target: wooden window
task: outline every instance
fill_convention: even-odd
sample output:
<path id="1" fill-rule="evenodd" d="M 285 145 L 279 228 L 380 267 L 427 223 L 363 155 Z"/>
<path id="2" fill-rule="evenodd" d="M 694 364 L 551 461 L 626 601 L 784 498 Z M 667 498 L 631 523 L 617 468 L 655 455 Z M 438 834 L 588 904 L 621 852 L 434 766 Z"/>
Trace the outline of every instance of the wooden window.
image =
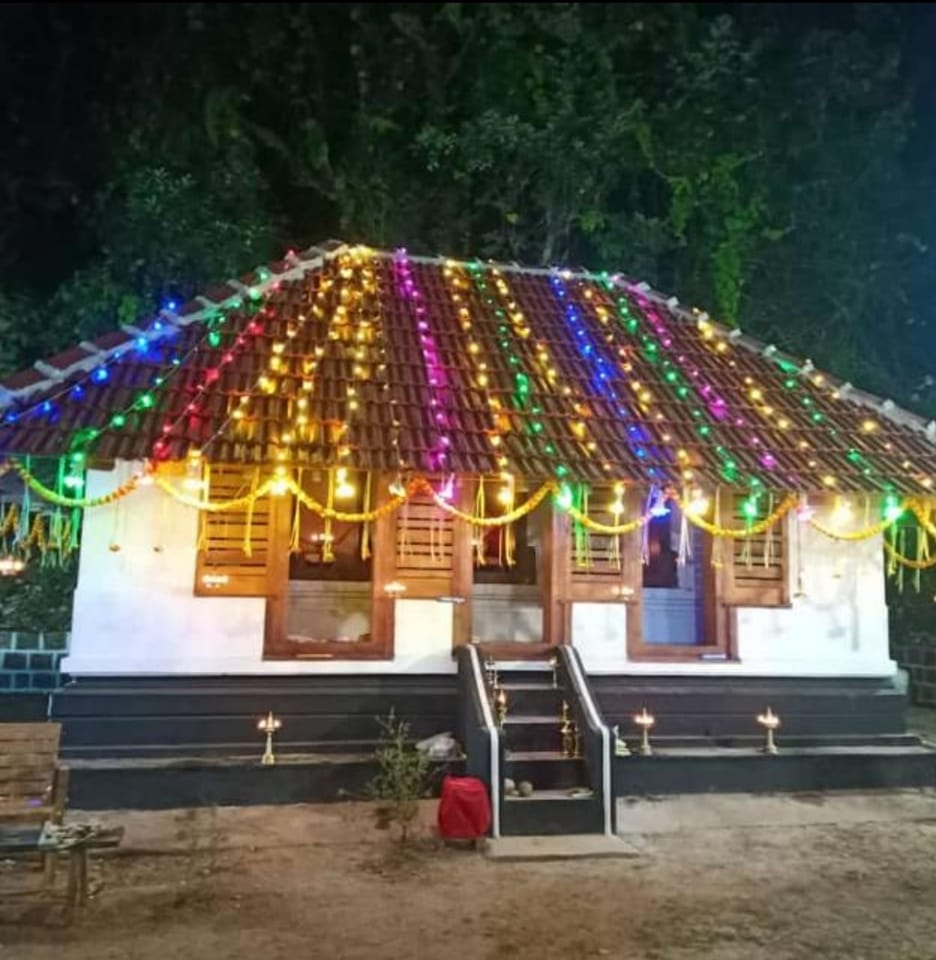
<path id="1" fill-rule="evenodd" d="M 456 532 L 456 525 L 452 515 L 439 508 L 428 491 L 420 490 L 395 512 L 395 566 L 397 578 L 406 585 L 406 597 L 434 597 L 451 594 Z M 445 492 L 446 482 L 436 476 L 430 480 L 436 489 Z M 455 497 L 454 483 L 450 492 Z"/>
<path id="2" fill-rule="evenodd" d="M 642 572 L 640 560 L 641 552 L 641 535 L 639 530 L 623 534 L 611 534 L 593 531 L 570 520 L 568 546 L 570 561 L 571 599 L 583 601 L 632 602 L 639 601 Z M 609 526 L 619 525 L 639 515 L 643 508 L 643 494 L 637 489 L 624 489 L 612 484 L 594 485 L 581 495 L 579 506 L 594 521 Z"/>
<path id="3" fill-rule="evenodd" d="M 371 531 L 369 525 L 332 520 L 328 521 L 296 500 L 291 510 L 290 581 L 340 581 L 365 584 L 371 577 L 372 558 Z M 350 492 L 336 498 L 336 483 L 330 483 L 328 470 L 302 470 L 298 478 L 304 492 L 318 503 L 327 504 L 331 500 L 336 508 L 348 513 L 362 513 L 371 500 L 370 478 L 364 471 L 348 471 L 346 482 Z"/>
<path id="4" fill-rule="evenodd" d="M 725 539 L 718 546 L 722 566 L 719 589 L 720 599 L 726 606 L 781 607 L 789 603 L 788 565 L 789 553 L 788 531 L 789 515 L 766 532 L 749 538 Z M 741 527 L 746 521 L 743 505 L 748 496 L 735 492 L 724 492 L 721 502 L 721 523 L 728 526 Z M 763 494 L 758 501 L 759 518 L 771 511 L 778 501 Z"/>
<path id="5" fill-rule="evenodd" d="M 510 525 L 491 527 L 478 527 L 473 530 L 473 555 L 474 583 L 479 584 L 506 584 L 535 585 L 537 581 L 537 560 L 541 550 L 542 534 L 541 527 L 542 511 L 538 510 L 523 516 Z M 474 513 L 485 518 L 499 517 L 513 509 L 516 504 L 523 502 L 531 495 L 525 484 L 506 483 L 498 477 L 483 477 L 478 482 L 479 495 L 475 499 Z"/>
<path id="6" fill-rule="evenodd" d="M 372 565 L 370 525 L 325 518 L 294 497 L 290 512 L 289 575 L 286 597 L 285 638 L 283 646 L 299 657 L 316 656 L 333 649 L 353 655 L 355 650 L 375 647 L 372 629 L 373 590 L 370 582 Z M 361 513 L 370 508 L 371 480 L 366 472 L 349 470 L 304 469 L 299 471 L 298 480 L 304 492 L 312 501 L 350 513 Z"/>
<path id="7" fill-rule="evenodd" d="M 370 525 L 370 557 L 361 557 L 363 526 L 334 520 L 326 525 L 319 515 L 296 503 L 293 497 L 274 497 L 272 523 L 276 531 L 263 653 L 267 659 L 334 660 L 384 660 L 393 658 L 393 603 L 383 589 L 393 577 L 393 513 L 384 513 Z M 328 504 L 330 482 L 334 507 L 357 513 L 365 506 L 364 491 L 369 479 L 363 472 L 349 470 L 347 480 L 356 488 L 352 496 L 337 497 L 334 478 L 330 481 L 326 471 L 305 470 L 297 476 L 305 492 L 319 503 Z M 371 489 L 370 506 L 377 507 L 389 499 L 386 478 L 374 473 L 370 479 Z"/>
<path id="8" fill-rule="evenodd" d="M 271 592 L 271 567 L 274 555 L 274 534 L 270 497 L 263 497 L 246 507 L 234 511 L 200 512 L 195 594 L 201 596 L 264 597 Z M 248 495 L 261 481 L 261 471 L 253 466 L 214 464 L 205 467 L 208 498 L 214 501 L 232 500 Z"/>
<path id="9" fill-rule="evenodd" d="M 486 651 L 498 656 L 522 658 L 546 648 L 544 592 L 543 549 L 547 524 L 551 522 L 549 504 L 544 502 L 533 511 L 508 526 L 473 528 L 472 641 L 483 644 Z M 474 505 L 475 514 L 487 518 L 503 516 L 531 496 L 527 485 L 502 476 L 491 476 L 479 480 Z"/>

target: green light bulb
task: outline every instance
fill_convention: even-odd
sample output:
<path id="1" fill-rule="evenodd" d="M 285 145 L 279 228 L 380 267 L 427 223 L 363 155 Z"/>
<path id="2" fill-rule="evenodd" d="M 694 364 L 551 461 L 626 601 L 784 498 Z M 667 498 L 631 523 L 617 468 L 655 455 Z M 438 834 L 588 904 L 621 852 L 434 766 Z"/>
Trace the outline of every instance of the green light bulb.
<path id="1" fill-rule="evenodd" d="M 883 516 L 886 521 L 893 522 L 900 519 L 904 512 L 903 508 L 894 494 L 888 494 L 884 502 Z"/>
<path id="2" fill-rule="evenodd" d="M 556 496 L 556 501 L 560 508 L 564 510 L 569 510 L 573 504 L 573 494 L 571 489 L 568 484 L 564 483 L 561 486 Z"/>

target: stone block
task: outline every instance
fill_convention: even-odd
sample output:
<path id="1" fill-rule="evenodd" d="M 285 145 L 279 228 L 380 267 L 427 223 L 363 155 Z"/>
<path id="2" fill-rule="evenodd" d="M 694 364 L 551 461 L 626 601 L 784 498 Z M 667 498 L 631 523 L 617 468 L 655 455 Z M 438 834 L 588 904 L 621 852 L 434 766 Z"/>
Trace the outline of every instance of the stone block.
<path id="1" fill-rule="evenodd" d="M 39 650 L 41 647 L 41 634 L 30 631 L 21 631 L 16 634 L 15 649 L 23 651 L 28 651 Z"/>
<path id="2" fill-rule="evenodd" d="M 3 655 L 2 666 L 4 670 L 24 670 L 27 666 L 27 655 L 23 653 L 8 652 Z"/>

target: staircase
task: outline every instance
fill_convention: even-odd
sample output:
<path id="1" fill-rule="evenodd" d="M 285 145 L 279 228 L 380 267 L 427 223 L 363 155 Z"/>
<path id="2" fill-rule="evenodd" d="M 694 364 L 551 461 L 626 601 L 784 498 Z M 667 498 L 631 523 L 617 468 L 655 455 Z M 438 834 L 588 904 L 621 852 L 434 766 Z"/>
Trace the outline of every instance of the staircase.
<path id="1" fill-rule="evenodd" d="M 506 698 L 507 714 L 501 726 L 504 745 L 504 776 L 518 787 L 523 783 L 530 783 L 534 790 L 528 797 L 519 794 L 503 795 L 501 811 L 501 827 L 503 835 L 540 835 L 602 833 L 601 799 L 594 795 L 581 751 L 563 749 L 563 717 L 572 724 L 571 693 L 553 682 L 553 671 L 547 666 L 529 671 L 497 671 L 497 688 Z M 571 731 L 565 735 L 574 744 L 575 738 Z"/>

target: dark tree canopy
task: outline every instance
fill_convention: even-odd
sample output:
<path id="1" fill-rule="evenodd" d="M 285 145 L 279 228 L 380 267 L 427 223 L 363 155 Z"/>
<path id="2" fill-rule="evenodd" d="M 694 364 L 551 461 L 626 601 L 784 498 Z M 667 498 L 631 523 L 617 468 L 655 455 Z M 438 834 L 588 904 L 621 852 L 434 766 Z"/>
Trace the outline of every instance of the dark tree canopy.
<path id="1" fill-rule="evenodd" d="M 7 123 L 0 149 L 0 361 L 6 370 L 143 313 L 168 296 L 182 296 L 296 247 L 331 236 L 421 251 L 621 270 L 899 401 L 936 413 L 936 392 L 930 387 L 934 338 L 929 321 L 934 139 L 928 100 L 933 71 L 919 37 L 933 20 L 926 6 L 638 4 L 179 4 L 4 5 L 0 10 L 0 81 Z"/>

